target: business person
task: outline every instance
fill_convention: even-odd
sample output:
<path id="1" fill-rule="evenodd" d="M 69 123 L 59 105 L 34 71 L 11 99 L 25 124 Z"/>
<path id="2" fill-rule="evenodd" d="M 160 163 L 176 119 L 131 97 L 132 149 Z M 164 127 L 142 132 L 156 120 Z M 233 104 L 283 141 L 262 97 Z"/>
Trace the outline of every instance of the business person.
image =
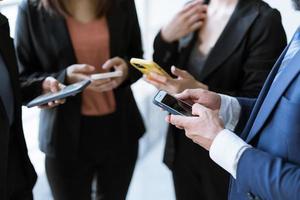
<path id="1" fill-rule="evenodd" d="M 172 19 L 170 23 L 163 27 L 155 39 L 153 59 L 161 66 L 176 78 L 170 79 L 153 74 L 147 80 L 160 89 L 173 93 L 177 93 L 189 88 L 202 88 L 234 96 L 253 97 L 257 96 L 270 70 L 286 44 L 286 39 L 279 12 L 260 0 L 211 0 L 207 7 L 201 0 L 197 0 L 187 5 Z M 227 199 L 227 185 L 229 178 L 228 174 L 210 160 L 205 151 L 199 148 L 184 136 L 181 131 L 171 126 L 168 131 L 164 160 L 172 171 L 177 199 L 189 200 L 196 199 Z M 174 64 L 180 68 L 171 67 Z"/>
<path id="2" fill-rule="evenodd" d="M 59 200 L 90 199 L 93 180 L 97 183 L 97 198 L 110 199 L 125 199 L 137 158 L 138 140 L 144 132 L 143 122 L 132 93 L 130 85 L 138 79 L 140 75 L 138 71 L 129 66 L 128 61 L 131 57 L 143 57 L 140 32 L 134 0 L 40 0 L 36 1 L 24 0 L 19 7 L 16 34 L 16 48 L 20 66 L 21 77 L 27 78 L 40 78 L 50 74 L 67 85 L 88 78 L 92 74 L 118 70 L 123 73 L 122 77 L 95 81 L 80 95 L 70 99 L 62 106 L 56 109 L 42 111 L 40 118 L 40 148 L 46 155 L 46 172 L 54 199 Z"/>
<path id="3" fill-rule="evenodd" d="M 281 200 L 285 199 L 292 200 L 296 200 L 300 199 L 300 158 L 299 154 L 300 136 L 300 89 L 300 29 L 298 29 L 289 45 L 279 58 L 268 78 L 258 98 L 257 99 L 237 98 L 218 94 L 200 89 L 188 90 L 178 95 L 178 98 L 194 101 L 193 111 L 194 117 L 190 117 L 170 116 L 167 120 L 178 127 L 185 129 L 185 134 L 196 143 L 208 150 L 211 158 L 232 175 L 229 197 L 230 200 L 263 199 Z M 245 128 L 240 136 L 235 135 L 233 130 L 236 125 Z M 293 0 L 297 10 L 300 10 L 300 0 Z"/>
<path id="4" fill-rule="evenodd" d="M 27 154 L 27 150 L 22 127 L 22 121 L 21 102 L 26 102 L 44 92 L 55 91 L 60 90 L 61 88 L 58 82 L 53 78 L 48 77 L 31 83 L 28 81 L 21 81 L 21 86 L 18 77 L 18 72 L 16 58 L 12 39 L 10 37 L 8 19 L 0 13 L 0 200 L 28 200 L 32 199 L 32 189 L 36 181 L 36 174 Z M 58 105 L 64 101 L 59 101 L 57 102 L 50 102 L 49 105 L 45 105 L 44 108 L 51 108 Z"/>

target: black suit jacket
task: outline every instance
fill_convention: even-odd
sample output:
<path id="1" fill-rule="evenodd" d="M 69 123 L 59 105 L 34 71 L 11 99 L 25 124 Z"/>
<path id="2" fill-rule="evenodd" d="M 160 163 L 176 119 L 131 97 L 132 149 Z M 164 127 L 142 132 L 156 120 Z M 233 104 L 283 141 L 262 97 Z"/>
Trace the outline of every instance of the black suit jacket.
<path id="1" fill-rule="evenodd" d="M 21 102 L 22 98 L 29 100 L 35 96 L 37 92 L 41 91 L 41 82 L 37 82 L 33 85 L 29 85 L 25 88 L 20 88 L 18 77 L 18 72 L 15 53 L 14 49 L 13 42 L 9 35 L 9 27 L 7 19 L 2 15 L 0 13 L 0 52 L 2 56 L 9 73 L 14 97 L 14 122 L 12 126 L 10 126 L 3 102 L 0 97 L 0 167 L 0 199 L 4 200 L 8 198 L 7 194 L 8 188 L 8 181 L 19 181 L 17 180 L 10 180 L 11 177 L 8 177 L 8 160 L 19 159 L 18 163 L 22 163 L 19 169 L 23 172 L 10 172 L 13 173 L 25 173 L 26 179 L 26 184 L 28 185 L 28 189 L 32 188 L 36 180 L 36 175 L 27 154 L 27 150 L 22 127 L 21 106 Z M 13 154 L 10 152 L 14 152 L 17 151 L 18 157 L 14 159 L 8 156 Z M 21 90 L 27 92 L 21 97 Z"/>
<path id="2" fill-rule="evenodd" d="M 286 45 L 286 35 L 282 26 L 280 13 L 276 10 L 271 8 L 267 4 L 260 0 L 240 0 L 235 10 L 220 37 L 208 56 L 201 75 L 198 80 L 208 85 L 210 90 L 221 93 L 233 96 L 254 97 L 258 95 L 265 80 L 277 58 L 280 54 Z M 172 65 L 184 69 L 188 63 L 191 52 L 197 40 L 197 33 L 193 33 L 185 46 L 179 46 L 179 42 L 167 43 L 163 41 L 159 32 L 154 43 L 154 52 L 153 59 L 166 70 L 170 73 L 170 69 Z M 168 131 L 164 160 L 168 167 L 172 169 L 176 158 L 177 144 L 178 142 L 176 138 L 183 133 L 179 130 L 172 126 Z M 225 174 L 219 167 L 213 164 L 208 155 L 202 152 L 201 155 L 207 155 L 200 158 L 203 163 L 211 163 L 214 167 L 210 167 L 205 170 L 210 170 L 210 174 Z M 190 143 L 191 148 L 195 151 L 185 153 L 192 159 L 199 155 L 202 150 L 195 144 L 187 140 L 186 143 Z M 226 176 L 217 176 L 210 179 L 219 181 L 215 185 L 222 183 L 226 184 L 227 180 Z M 213 194 L 216 191 L 205 191 Z M 224 193 L 223 198 L 227 195 Z"/>
<path id="3" fill-rule="evenodd" d="M 71 65 L 77 63 L 70 37 L 65 20 L 62 16 L 52 14 L 37 6 L 37 1 L 24 0 L 19 7 L 19 12 L 17 20 L 16 37 L 16 49 L 19 62 L 21 78 L 25 80 L 24 84 L 31 84 L 48 76 L 52 76 L 63 82 L 65 81 L 66 68 Z M 54 156 L 66 158 L 76 158 L 78 150 L 80 131 L 81 107 L 81 94 L 72 98 L 68 98 L 66 103 L 58 108 L 44 111 L 41 112 L 40 121 L 40 149 L 49 156 Z M 143 54 L 142 49 L 140 31 L 134 1 L 132 0 L 114 0 L 112 8 L 107 15 L 110 38 L 110 53 L 111 57 L 119 56 L 128 60 L 132 57 L 142 57 Z M 115 90 L 115 95 L 117 106 L 116 113 L 118 117 L 116 121 L 115 131 L 120 134 L 124 141 L 135 144 L 144 132 L 144 127 L 143 122 L 132 93 L 130 85 L 140 77 L 139 72 L 130 67 L 130 77 L 125 83 Z"/>
<path id="4" fill-rule="evenodd" d="M 212 91 L 218 92 L 235 96 L 256 97 L 260 90 L 272 66 L 283 49 L 286 45 L 286 38 L 284 30 L 282 26 L 280 13 L 276 10 L 271 8 L 265 3 L 260 0 L 240 0 L 233 14 L 220 37 L 208 56 L 202 73 L 199 78 L 200 81 L 208 85 Z M 170 67 L 174 65 L 180 68 L 185 69 L 189 59 L 192 50 L 197 39 L 197 35 L 195 32 L 185 47 L 179 47 L 179 42 L 169 43 L 164 42 L 158 33 L 154 43 L 154 52 L 153 59 L 170 73 Z"/>

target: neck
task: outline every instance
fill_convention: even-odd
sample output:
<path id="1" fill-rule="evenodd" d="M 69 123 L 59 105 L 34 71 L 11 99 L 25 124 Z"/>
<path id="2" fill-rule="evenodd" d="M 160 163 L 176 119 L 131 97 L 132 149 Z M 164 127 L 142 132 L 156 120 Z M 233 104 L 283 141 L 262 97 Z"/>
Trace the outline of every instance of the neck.
<path id="1" fill-rule="evenodd" d="M 65 0 L 64 3 L 65 7 L 72 17 L 79 21 L 84 22 L 89 22 L 97 18 L 97 0 Z"/>

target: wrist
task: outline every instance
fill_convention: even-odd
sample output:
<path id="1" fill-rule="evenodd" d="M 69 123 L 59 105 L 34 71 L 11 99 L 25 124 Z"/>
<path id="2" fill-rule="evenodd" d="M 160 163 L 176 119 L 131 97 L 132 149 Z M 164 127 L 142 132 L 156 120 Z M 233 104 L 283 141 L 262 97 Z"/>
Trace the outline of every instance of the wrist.
<path id="1" fill-rule="evenodd" d="M 166 28 L 163 28 L 160 33 L 160 36 L 162 40 L 163 41 L 167 43 L 172 43 L 176 40 L 173 38 L 169 35 L 167 30 L 164 29 Z"/>
<path id="2" fill-rule="evenodd" d="M 216 129 L 215 134 L 214 133 L 210 140 L 210 142 L 208 146 L 207 150 L 210 151 L 211 147 L 218 135 L 224 131 L 225 130 L 223 126 L 223 128 L 220 127 Z"/>

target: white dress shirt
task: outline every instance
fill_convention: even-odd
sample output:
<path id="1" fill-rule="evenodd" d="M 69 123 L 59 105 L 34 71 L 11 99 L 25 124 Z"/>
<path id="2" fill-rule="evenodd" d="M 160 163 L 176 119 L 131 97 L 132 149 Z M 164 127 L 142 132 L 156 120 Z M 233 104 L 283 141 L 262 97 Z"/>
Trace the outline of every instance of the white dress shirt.
<path id="1" fill-rule="evenodd" d="M 234 133 L 233 132 L 239 120 L 240 113 L 241 111 L 241 107 L 237 99 L 226 95 L 221 95 L 221 101 L 220 116 L 223 120 L 225 125 L 225 129 L 218 134 L 214 140 L 212 144 L 209 152 L 211 159 L 231 174 L 236 179 L 237 167 L 240 158 L 245 150 L 252 147 Z"/>

